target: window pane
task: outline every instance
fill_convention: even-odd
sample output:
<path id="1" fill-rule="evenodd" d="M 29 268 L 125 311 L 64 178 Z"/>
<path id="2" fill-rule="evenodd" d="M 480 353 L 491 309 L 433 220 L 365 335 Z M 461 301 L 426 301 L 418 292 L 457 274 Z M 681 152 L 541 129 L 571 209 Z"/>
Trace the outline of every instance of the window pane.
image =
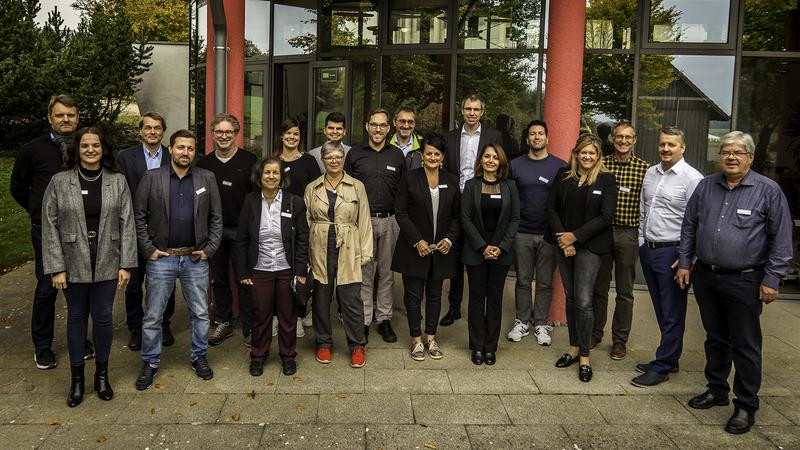
<path id="1" fill-rule="evenodd" d="M 728 28 L 730 9 L 730 0 L 651 0 L 649 42 L 714 43 L 728 43 Z"/>
<path id="2" fill-rule="evenodd" d="M 541 28 L 541 0 L 511 0 L 507 1 L 491 0 L 459 0 L 459 21 L 458 25 L 459 39 L 459 48 L 472 49 L 493 49 L 534 48 L 538 47 Z"/>
<path id="3" fill-rule="evenodd" d="M 587 0 L 586 15 L 586 35 L 585 44 L 586 48 L 613 49 L 631 49 L 634 42 L 637 4 L 636 0 L 620 0 L 612 2 L 600 0 Z"/>
<path id="4" fill-rule="evenodd" d="M 381 98 L 382 106 L 392 114 L 401 105 L 405 104 L 413 106 L 418 110 L 415 129 L 421 133 L 438 130 L 440 131 L 449 129 L 450 81 L 450 55 L 398 55 L 384 57 L 383 63 L 382 93 Z"/>
<path id="5" fill-rule="evenodd" d="M 693 167 L 705 174 L 714 172 L 718 166 L 719 138 L 730 130 L 730 120 L 732 101 L 734 56 L 643 55 L 641 59 L 636 129 L 638 136 L 636 151 L 638 155 L 651 163 L 658 161 L 657 146 L 660 127 L 676 125 L 685 131 L 686 137 L 686 152 L 684 156 Z"/>
<path id="6" fill-rule="evenodd" d="M 445 0 L 403 0 L 390 2 L 389 44 L 433 44 L 446 42 L 447 32 L 448 10 L 447 6 L 449 2 Z"/>
<path id="7" fill-rule="evenodd" d="M 190 53 L 190 67 L 199 64 L 204 64 L 206 60 L 207 36 L 207 17 L 208 7 L 205 1 L 200 1 L 190 7 L 190 44 L 191 48 Z"/>
<path id="8" fill-rule="evenodd" d="M 800 18 L 800 9 L 794 2 L 783 0 L 745 0 L 743 50 L 782 51 L 800 51 L 800 34 L 797 29 Z M 789 26 L 794 21 L 794 30 Z"/>
<path id="9" fill-rule="evenodd" d="M 539 61 L 538 55 L 515 55 L 462 55 L 458 56 L 456 96 L 453 100 L 456 105 L 456 115 L 455 120 L 458 127 L 463 123 L 460 103 L 463 98 L 474 93 L 480 95 L 486 102 L 483 123 L 493 128 L 499 128 L 503 136 L 504 148 L 509 155 L 519 155 L 520 129 L 535 116 L 540 97 L 537 87 L 537 72 Z"/>
<path id="10" fill-rule="evenodd" d="M 245 71 L 244 118 L 242 125 L 244 148 L 258 156 L 263 155 L 264 143 L 264 139 L 263 132 L 265 123 L 263 115 L 264 107 L 264 102 L 266 98 L 265 69 L 257 69 L 259 70 Z"/>
<path id="11" fill-rule="evenodd" d="M 370 56 L 362 57 L 342 57 L 332 58 L 328 60 L 346 60 L 350 62 L 352 86 L 351 107 L 351 123 L 347 123 L 347 135 L 344 139 L 345 142 L 358 143 L 366 141 L 365 126 L 369 112 L 377 106 L 377 58 Z"/>
<path id="12" fill-rule="evenodd" d="M 245 4 L 245 58 L 266 58 L 269 51 L 269 14 L 270 6 L 269 1 L 261 0 L 247 0 Z"/>
<path id="13" fill-rule="evenodd" d="M 322 7 L 325 18 L 325 25 L 323 41 L 326 50 L 335 47 L 377 47 L 379 23 L 379 16 L 375 2 L 364 1 L 327 0 L 322 2 Z"/>
<path id="14" fill-rule="evenodd" d="M 583 129 L 596 133 L 603 141 L 603 154 L 613 153 L 613 148 L 607 138 L 610 133 L 614 123 L 623 120 L 630 120 L 631 114 L 633 79 L 633 55 L 626 55 L 612 54 L 608 55 L 596 54 L 585 54 L 582 87 L 581 125 Z"/>
<path id="15" fill-rule="evenodd" d="M 285 1 L 275 2 L 274 9 L 275 18 L 274 23 L 274 52 L 275 56 L 310 54 L 316 52 L 317 42 L 317 17 L 316 2 L 307 0 Z"/>

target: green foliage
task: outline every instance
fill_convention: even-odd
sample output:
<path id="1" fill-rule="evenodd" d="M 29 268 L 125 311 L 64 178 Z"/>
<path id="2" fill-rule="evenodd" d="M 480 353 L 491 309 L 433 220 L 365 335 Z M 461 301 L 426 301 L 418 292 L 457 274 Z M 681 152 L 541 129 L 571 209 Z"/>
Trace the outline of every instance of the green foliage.
<path id="1" fill-rule="evenodd" d="M 106 9 L 110 7 L 117 7 L 122 8 L 130 19 L 133 32 L 148 41 L 185 42 L 189 41 L 189 6 L 186 0 L 78 0 L 73 3 L 73 7 L 86 13 L 91 14 L 98 10 Z"/>
<path id="2" fill-rule="evenodd" d="M 787 35 L 789 28 L 789 21 L 787 16 L 790 11 L 800 8 L 800 4 L 796 0 L 792 1 L 782 0 L 745 0 L 745 12 L 744 29 L 742 37 L 743 50 L 774 51 L 785 51 L 787 47 Z"/>
<path id="3" fill-rule="evenodd" d="M 0 189 L 0 274 L 33 257 L 33 249 L 30 238 L 30 222 L 27 212 L 14 201 L 8 189 Z M 12 158 L 2 157 L 0 161 L 0 184 L 5 187 L 9 185 L 13 162 Z"/>

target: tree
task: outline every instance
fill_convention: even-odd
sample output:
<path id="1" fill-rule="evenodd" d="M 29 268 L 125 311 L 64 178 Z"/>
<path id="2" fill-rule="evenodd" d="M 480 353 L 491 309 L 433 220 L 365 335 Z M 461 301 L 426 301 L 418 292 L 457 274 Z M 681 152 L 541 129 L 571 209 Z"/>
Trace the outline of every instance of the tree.
<path id="1" fill-rule="evenodd" d="M 182 0 L 77 0 L 71 5 L 75 8 L 89 14 L 99 9 L 105 9 L 109 7 L 122 7 L 131 21 L 131 26 L 135 34 L 141 36 L 148 41 L 185 42 L 189 41 L 189 6 L 187 1 Z"/>

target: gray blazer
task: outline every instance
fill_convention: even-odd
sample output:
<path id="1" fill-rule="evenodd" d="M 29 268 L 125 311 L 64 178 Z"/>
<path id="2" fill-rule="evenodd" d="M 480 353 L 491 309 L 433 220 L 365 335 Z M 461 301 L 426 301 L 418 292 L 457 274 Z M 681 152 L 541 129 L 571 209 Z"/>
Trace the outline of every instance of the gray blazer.
<path id="1" fill-rule="evenodd" d="M 119 268 L 131 269 L 137 267 L 136 235 L 131 198 L 124 175 L 102 169 L 101 214 L 99 222 L 96 269 L 93 278 L 85 214 L 77 170 L 61 172 L 53 176 L 45 192 L 42 210 L 42 258 L 45 275 L 67 271 L 67 282 L 87 283 L 117 279 Z"/>
<path id="2" fill-rule="evenodd" d="M 137 190 L 134 203 L 134 213 L 139 250 L 143 258 L 147 258 L 157 249 L 163 250 L 168 248 L 169 228 L 170 174 L 171 164 L 145 172 Z M 220 246 L 223 228 L 221 200 L 214 174 L 206 169 L 191 167 L 193 186 L 195 192 L 194 205 L 194 221 L 195 249 L 204 251 L 210 259 Z"/>

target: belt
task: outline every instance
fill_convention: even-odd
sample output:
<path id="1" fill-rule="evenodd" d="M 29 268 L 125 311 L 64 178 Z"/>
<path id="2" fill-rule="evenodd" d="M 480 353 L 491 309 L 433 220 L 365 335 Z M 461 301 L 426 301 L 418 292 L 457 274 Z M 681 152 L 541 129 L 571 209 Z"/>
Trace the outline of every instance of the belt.
<path id="1" fill-rule="evenodd" d="M 679 245 L 679 241 L 665 242 L 653 242 L 645 240 L 645 244 L 647 248 L 654 249 L 672 247 L 676 247 Z"/>
<path id="2" fill-rule="evenodd" d="M 164 250 L 163 251 L 171 255 L 180 256 L 184 256 L 189 255 L 194 251 L 194 247 L 182 247 L 178 248 L 168 248 Z"/>
<path id="3" fill-rule="evenodd" d="M 93 231 L 93 230 L 87 232 L 87 238 L 90 239 L 94 239 L 96 238 L 98 234 L 97 231 Z"/>
<path id="4" fill-rule="evenodd" d="M 708 264 L 698 260 L 695 265 L 711 271 L 715 273 L 724 274 L 737 274 L 758 271 L 762 270 L 766 265 L 760 265 L 742 269 L 731 269 L 719 266 Z"/>
<path id="5" fill-rule="evenodd" d="M 386 218 L 391 217 L 395 215 L 394 212 L 373 212 L 375 213 L 370 213 L 370 216 L 374 218 Z"/>

